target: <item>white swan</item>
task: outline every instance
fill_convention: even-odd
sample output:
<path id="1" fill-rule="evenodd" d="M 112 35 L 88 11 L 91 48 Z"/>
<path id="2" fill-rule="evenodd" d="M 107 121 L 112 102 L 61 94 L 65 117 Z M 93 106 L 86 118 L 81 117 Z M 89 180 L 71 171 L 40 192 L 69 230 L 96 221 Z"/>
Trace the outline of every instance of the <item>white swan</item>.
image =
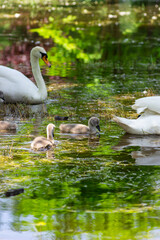
<path id="1" fill-rule="evenodd" d="M 134 105 L 131 107 L 136 110 L 137 110 L 137 113 L 142 115 L 139 118 L 135 119 L 128 119 L 115 116 L 113 119 L 114 121 L 118 123 L 118 125 L 122 127 L 126 132 L 133 134 L 149 135 L 150 134 L 160 134 L 160 107 L 159 103 L 160 101 L 160 97 L 158 96 L 150 96 L 152 97 L 147 97 L 141 98 L 136 100 Z"/>
<path id="2" fill-rule="evenodd" d="M 31 50 L 30 57 L 31 64 L 33 75 L 35 79 L 37 86 L 29 79 L 23 74 L 20 72 L 16 70 L 4 66 L 0 66 L 0 90 L 3 94 L 5 102 L 8 103 L 15 103 L 20 102 L 30 104 L 38 104 L 44 101 L 47 97 L 47 91 L 45 83 L 41 74 L 39 63 L 39 59 L 42 58 L 42 59 L 49 67 L 51 66 L 47 58 L 47 54 L 44 48 L 37 46 Z"/>
<path id="3" fill-rule="evenodd" d="M 38 150 L 47 150 L 51 148 L 54 144 L 54 138 L 53 140 L 54 132 L 55 125 L 51 123 L 49 124 L 48 124 L 46 129 L 47 133 L 47 138 L 43 137 L 44 136 L 39 136 L 34 139 L 31 144 L 31 149 Z"/>
<path id="4" fill-rule="evenodd" d="M 99 119 L 96 117 L 91 117 L 88 122 L 88 126 L 81 124 L 61 124 L 59 127 L 61 132 L 64 133 L 81 134 L 96 134 L 97 132 L 97 128 L 100 132 Z"/>

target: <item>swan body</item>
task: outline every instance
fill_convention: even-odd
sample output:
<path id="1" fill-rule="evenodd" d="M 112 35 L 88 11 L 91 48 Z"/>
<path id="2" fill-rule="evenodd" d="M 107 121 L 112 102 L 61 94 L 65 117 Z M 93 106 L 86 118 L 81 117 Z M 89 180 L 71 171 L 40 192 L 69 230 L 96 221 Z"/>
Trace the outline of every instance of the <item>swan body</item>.
<path id="1" fill-rule="evenodd" d="M 54 144 L 54 138 L 53 140 L 54 132 L 55 125 L 51 123 L 49 124 L 48 124 L 46 129 L 47 133 L 47 138 L 43 137 L 44 136 L 39 136 L 34 139 L 31 144 L 31 149 L 37 150 L 41 150 L 41 151 L 50 149 Z"/>
<path id="2" fill-rule="evenodd" d="M 115 116 L 113 119 L 117 124 L 123 128 L 127 133 L 134 134 L 146 135 L 153 134 L 160 134 L 160 115 L 141 115 L 139 118 L 135 119 L 128 119 L 120 117 Z"/>
<path id="3" fill-rule="evenodd" d="M 4 66 L 0 66 L 0 90 L 3 94 L 5 102 L 8 103 L 15 103 L 20 102 L 30 104 L 37 104 L 43 102 L 47 97 L 47 91 L 45 83 L 41 74 L 39 63 L 39 59 L 42 58 L 42 59 L 49 67 L 51 66 L 47 58 L 47 54 L 44 48 L 37 46 L 32 49 L 30 55 L 31 64 L 33 75 L 35 79 L 37 86 L 29 79 L 23 74 L 20 72 L 16 70 Z"/>
<path id="4" fill-rule="evenodd" d="M 12 122 L 6 121 L 0 121 L 0 130 L 7 130 L 5 131 L 9 130 L 7 131 L 12 130 L 16 130 L 17 128 L 17 124 Z"/>
<path id="5" fill-rule="evenodd" d="M 139 118 L 135 119 L 128 119 L 115 116 L 113 119 L 117 124 L 123 128 L 127 133 L 144 135 L 155 134 L 160 135 L 160 103 L 159 105 L 160 100 L 160 96 L 152 96 L 148 97 L 144 97 L 136 100 L 134 106 L 133 104 L 132 108 L 137 111 L 138 114 L 141 114 Z"/>
<path id="6" fill-rule="evenodd" d="M 81 124 L 61 124 L 59 128 L 60 128 L 60 131 L 64 133 L 81 134 L 96 134 L 97 132 L 97 128 L 99 132 L 100 131 L 99 120 L 97 117 L 91 117 L 88 122 L 88 126 Z"/>

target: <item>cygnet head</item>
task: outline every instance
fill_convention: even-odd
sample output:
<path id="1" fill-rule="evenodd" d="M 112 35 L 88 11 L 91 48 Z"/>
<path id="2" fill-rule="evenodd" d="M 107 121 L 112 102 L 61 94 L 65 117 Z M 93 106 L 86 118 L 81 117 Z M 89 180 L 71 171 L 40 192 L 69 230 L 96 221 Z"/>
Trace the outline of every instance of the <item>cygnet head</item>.
<path id="1" fill-rule="evenodd" d="M 45 49 L 43 47 L 37 46 L 33 48 L 32 48 L 31 52 L 31 56 L 34 56 L 36 58 L 40 59 L 40 58 L 45 62 L 48 67 L 51 67 L 51 65 L 48 60 L 48 56 Z"/>
<path id="2" fill-rule="evenodd" d="M 99 132 L 100 130 L 99 121 L 100 123 L 99 118 L 95 117 L 91 117 L 88 122 L 88 125 L 90 129 L 92 129 L 97 128 L 98 130 Z"/>
<path id="3" fill-rule="evenodd" d="M 52 140 L 53 140 L 54 135 L 54 131 L 55 125 L 51 123 L 49 124 L 48 124 L 46 129 L 47 133 L 47 139 Z"/>

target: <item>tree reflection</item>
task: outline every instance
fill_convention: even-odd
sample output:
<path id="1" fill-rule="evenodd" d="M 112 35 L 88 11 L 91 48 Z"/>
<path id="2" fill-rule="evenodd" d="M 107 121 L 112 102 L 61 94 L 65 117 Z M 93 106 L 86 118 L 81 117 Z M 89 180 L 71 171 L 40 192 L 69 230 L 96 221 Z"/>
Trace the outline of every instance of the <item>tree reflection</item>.
<path id="1" fill-rule="evenodd" d="M 14 198 L 1 200 L 1 219 L 4 224 L 4 213 L 9 212 L 6 225 L 10 229 L 27 233 L 34 231 L 39 232 L 38 237 L 45 235 L 45 239 L 69 239 L 73 238 L 82 239 L 114 239 L 118 238 L 125 240 L 137 238 L 145 238 L 148 231 L 160 228 L 159 217 L 159 167 L 137 165 L 131 155 L 132 151 L 139 151 L 139 146 L 133 146 L 117 151 L 110 146 L 119 141 L 119 136 L 123 133 L 118 128 L 106 119 L 110 118 L 112 110 L 118 108 L 125 114 L 125 108 L 122 109 L 121 105 L 133 101 L 132 95 L 129 99 L 116 96 L 114 100 L 123 104 L 113 104 L 110 98 L 112 94 L 137 91 L 141 92 L 146 87 L 153 86 L 158 90 L 159 78 L 159 10 L 155 5 L 135 7 L 125 3 L 121 4 L 109 4 L 105 1 L 74 1 L 49 1 L 45 0 L 27 4 L 16 5 L 13 0 L 9 3 L 3 2 L 6 7 L 1 9 L 0 46 L 1 51 L 0 63 L 19 70 L 29 77 L 31 76 L 29 59 L 30 49 L 35 45 L 43 44 L 48 53 L 53 66 L 46 76 L 46 81 L 50 81 L 48 89 L 50 98 L 45 107 L 39 110 L 37 115 L 30 115 L 30 111 L 23 106 L 16 106 L 12 109 L 9 105 L 1 109 L 1 115 L 18 116 L 19 128 L 16 135 L 0 135 L 1 151 L 0 169 L 1 193 L 11 187 L 25 187 L 25 193 Z M 79 120 L 82 116 L 85 123 L 89 115 L 97 114 L 101 116 L 102 122 L 102 133 L 98 139 L 87 139 L 61 138 L 56 127 L 55 139 L 58 143 L 54 151 L 42 153 L 35 153 L 30 151 L 30 143 L 36 133 L 43 134 L 47 121 L 54 121 L 54 114 L 68 115 L 72 121 Z"/>

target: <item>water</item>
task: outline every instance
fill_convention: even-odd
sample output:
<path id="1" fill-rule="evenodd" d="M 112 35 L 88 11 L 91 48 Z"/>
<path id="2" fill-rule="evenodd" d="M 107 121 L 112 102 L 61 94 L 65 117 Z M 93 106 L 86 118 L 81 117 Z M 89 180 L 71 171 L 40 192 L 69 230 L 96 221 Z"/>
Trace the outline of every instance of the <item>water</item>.
<path id="1" fill-rule="evenodd" d="M 1 132 L 0 137 L 0 178 L 1 182 L 0 191 L 0 240 L 19 239 L 99 239 L 127 240 L 148 239 L 156 240 L 160 238 L 159 209 L 160 204 L 159 199 L 159 167 L 160 163 L 159 158 L 160 141 L 158 136 L 129 136 L 111 120 L 113 114 L 130 117 L 137 117 L 136 113 L 131 110 L 130 106 L 136 98 L 159 93 L 159 12 L 160 7 L 157 3 L 150 5 L 149 3 L 141 4 L 137 2 L 125 2 L 109 4 L 102 2 L 77 1 L 61 2 L 39 1 L 26 4 L 20 1 L 2 2 L 0 10 L 1 23 L 0 34 L 0 64 L 17 69 L 33 80 L 29 59 L 29 54 L 32 47 L 36 45 L 44 45 L 53 68 L 49 69 L 40 62 L 43 75 L 46 82 L 49 96 L 45 104 L 34 106 L 1 104 L 0 113 L 0 120 L 14 120 L 18 125 L 18 132 Z M 68 116 L 71 123 L 80 122 L 86 124 L 91 116 L 100 117 L 101 135 L 91 139 L 85 136 L 75 136 L 59 133 L 59 125 L 63 122 L 54 120 L 55 115 Z M 56 125 L 55 136 L 56 147 L 46 152 L 35 152 L 30 149 L 31 142 L 36 135 L 46 135 L 46 126 L 51 121 Z M 9 189 L 14 189 L 24 187 L 24 193 L 6 199 L 4 193 Z"/>

